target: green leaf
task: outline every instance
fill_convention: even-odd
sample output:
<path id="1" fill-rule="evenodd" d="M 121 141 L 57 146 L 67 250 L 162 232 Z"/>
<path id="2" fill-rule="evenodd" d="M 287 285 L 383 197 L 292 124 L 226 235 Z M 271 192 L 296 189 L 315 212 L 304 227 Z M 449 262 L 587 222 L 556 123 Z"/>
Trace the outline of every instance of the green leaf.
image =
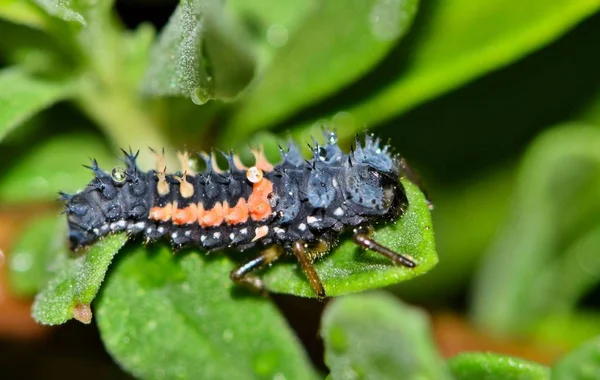
<path id="1" fill-rule="evenodd" d="M 57 198 L 57 191 L 73 192 L 84 187 L 91 179 L 90 171 L 82 167 L 89 157 L 97 158 L 100 163 L 114 162 L 116 157 L 110 154 L 100 139 L 93 135 L 73 134 L 61 135 L 43 141 L 39 146 L 35 146 L 27 155 L 12 163 L 0 175 L 0 197 L 5 202 L 22 202 L 34 200 L 53 200 Z"/>
<path id="2" fill-rule="evenodd" d="M 189 95 L 196 104 L 203 104 L 212 99 L 230 99 L 236 96 L 252 79 L 254 72 L 254 63 L 243 43 L 243 39 L 239 36 L 236 28 L 226 16 L 220 2 L 216 0 L 189 0 L 180 3 L 160 35 L 151 55 L 149 68 L 144 81 L 143 90 L 146 94 L 157 95 Z"/>
<path id="3" fill-rule="evenodd" d="M 444 363 L 436 351 L 425 314 L 419 310 L 403 304 L 388 294 L 382 293 L 370 293 L 339 298 L 331 302 L 326 309 L 322 319 L 321 335 L 325 344 L 325 361 L 331 371 L 331 379 L 360 379 L 364 378 L 381 379 L 435 379 L 439 380 L 451 378 Z"/>
<path id="4" fill-rule="evenodd" d="M 38 112 L 63 99 L 70 95 L 70 85 L 65 82 L 45 80 L 31 77 L 26 73 L 17 68 L 1 69 L 0 72 L 0 141 L 12 130 L 34 115 Z"/>
<path id="5" fill-rule="evenodd" d="M 147 379 L 170 378 L 208 379 L 221 378 L 225 379 L 286 378 L 310 379 L 316 377 L 299 342 L 273 304 L 263 297 L 243 291 L 230 281 L 229 274 L 234 265 L 223 256 L 207 257 L 193 250 L 174 257 L 169 248 L 161 245 L 150 251 L 138 247 L 125 253 L 115 266 L 97 303 L 97 318 L 102 338 L 108 350 L 118 363 L 136 377 Z"/>
<path id="6" fill-rule="evenodd" d="M 46 25 L 46 21 L 35 6 L 28 2 L 19 0 L 0 0 L 0 19 L 4 19 L 17 24 L 21 24 L 33 28 L 43 29 Z"/>
<path id="7" fill-rule="evenodd" d="M 224 136 L 224 140 L 244 141 L 245 136 L 277 121 L 304 107 L 317 102 L 363 75 L 385 56 L 390 50 L 409 30 L 418 7 L 418 0 L 397 0 L 393 1 L 373 0 L 359 0 L 343 5 L 334 1 L 321 2 L 320 7 L 307 17 L 306 21 L 294 36 L 277 54 L 258 85 L 252 92 L 235 115 Z"/>
<path id="8" fill-rule="evenodd" d="M 482 379 L 491 380 L 543 380 L 550 379 L 550 372 L 548 368 L 540 364 L 512 357 L 488 353 L 465 353 L 454 357 L 447 362 L 453 374 L 457 380 L 478 380 Z"/>
<path id="9" fill-rule="evenodd" d="M 24 232 L 19 238 L 8 256 L 8 277 L 12 292 L 22 296 L 32 296 L 39 291 L 48 282 L 50 273 L 49 269 L 57 259 L 64 251 L 64 243 L 66 235 L 66 223 L 64 218 L 60 218 L 54 215 L 39 218 L 27 226 Z"/>
<path id="10" fill-rule="evenodd" d="M 580 345 L 593 336 L 600 336 L 600 315 L 597 311 L 575 310 L 567 313 L 555 313 L 544 317 L 538 322 L 528 331 L 528 335 L 535 341 L 547 343 L 557 347 L 571 349 Z"/>
<path id="11" fill-rule="evenodd" d="M 552 370 L 552 379 L 561 380 L 592 380 L 600 378 L 600 359 L 598 353 L 600 350 L 600 337 L 595 337 L 562 358 L 553 365 Z"/>
<path id="12" fill-rule="evenodd" d="M 329 254 L 314 264 L 328 295 L 333 296 L 373 289 L 408 280 L 425 273 L 435 266 L 438 260 L 435 245 L 430 213 L 424 196 L 416 186 L 407 180 L 402 180 L 409 200 L 409 208 L 396 224 L 391 223 L 377 230 L 373 237 L 379 242 L 397 252 L 411 255 L 419 265 L 415 268 L 406 268 L 393 265 L 389 260 L 376 253 L 362 250 L 350 240 L 346 240 Z M 268 289 L 273 292 L 286 293 L 302 296 L 314 297 L 315 295 L 298 264 L 280 262 L 269 269 L 263 277 Z"/>
<path id="13" fill-rule="evenodd" d="M 238 19 L 240 24 L 244 24 L 251 39 L 255 45 L 254 49 L 261 67 L 261 69 L 269 64 L 277 51 L 287 44 L 292 36 L 296 35 L 303 22 L 316 5 L 317 0 L 288 0 L 284 2 L 277 0 L 265 0 L 258 2 L 249 2 L 245 0 L 228 0 L 225 7 Z"/>
<path id="14" fill-rule="evenodd" d="M 373 126 L 465 84 L 495 69 L 505 66 L 550 43 L 585 18 L 595 13 L 600 7 L 598 0 L 533 0 L 529 1 L 509 0 L 478 2 L 470 0 L 432 0 L 422 9 L 423 15 L 422 23 L 415 26 L 413 43 L 392 63 L 390 70 L 395 73 L 394 78 L 388 78 L 376 92 L 363 95 L 355 102 L 322 116 L 330 118 L 342 109 L 351 120 L 338 129 L 340 139 L 350 138 L 363 129 L 365 124 Z M 293 126 L 297 138 L 302 141 L 314 133 L 312 123 Z M 373 87 L 371 83 L 359 83 L 354 91 L 361 95 L 364 91 L 363 87 Z M 304 72 L 298 72 L 293 75 L 302 79 Z M 279 94 L 269 94 L 267 98 L 277 98 Z"/>
<path id="15" fill-rule="evenodd" d="M 597 246 L 597 232 L 592 231 L 599 221 L 600 199 L 596 196 L 600 190 L 600 128 L 572 124 L 550 130 L 539 136 L 526 153 L 519 174 L 513 209 L 504 229 L 500 232 L 487 252 L 476 278 L 472 314 L 479 325 L 497 333 L 524 332 L 534 323 L 551 312 L 564 311 L 566 305 L 573 305 L 577 296 L 590 285 L 595 276 L 581 276 L 582 268 L 576 268 L 578 257 L 566 257 Z M 560 265 L 565 260 L 573 260 L 566 268 Z M 588 231 L 590 235 L 578 242 Z M 573 248 L 564 249 L 575 242 Z M 565 284 L 569 284 L 566 289 L 560 289 Z M 594 250 L 585 255 L 593 255 Z"/>
<path id="16" fill-rule="evenodd" d="M 69 22 L 76 22 L 82 25 L 86 25 L 86 21 L 81 13 L 76 10 L 77 8 L 81 7 L 81 3 L 92 3 L 95 1 L 85 0 L 80 1 L 76 0 L 31 0 L 35 3 L 50 15 Z"/>
<path id="17" fill-rule="evenodd" d="M 73 318 L 85 323 L 90 323 L 92 316 L 90 306 L 102 283 L 109 265 L 113 257 L 127 241 L 127 234 L 123 233 L 109 236 L 104 238 L 87 250 L 83 256 L 75 257 L 64 247 L 53 264 L 54 273 L 52 278 L 35 298 L 32 314 L 35 320 L 40 323 L 51 325 L 61 324 Z"/>

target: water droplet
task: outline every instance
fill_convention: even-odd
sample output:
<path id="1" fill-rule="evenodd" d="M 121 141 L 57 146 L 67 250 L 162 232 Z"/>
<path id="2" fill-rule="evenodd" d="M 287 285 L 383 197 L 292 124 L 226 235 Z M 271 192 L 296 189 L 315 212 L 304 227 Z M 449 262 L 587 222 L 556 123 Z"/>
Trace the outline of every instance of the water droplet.
<path id="1" fill-rule="evenodd" d="M 373 7 L 369 15 L 369 19 L 371 31 L 375 37 L 384 40 L 392 40 L 398 37 L 405 26 L 409 24 L 408 20 L 409 14 L 402 9 L 401 0 L 378 0 Z"/>
<path id="2" fill-rule="evenodd" d="M 203 105 L 207 103 L 212 97 L 212 95 L 208 88 L 204 87 L 198 87 L 191 91 L 191 99 L 195 104 L 199 105 Z"/>
<path id="3" fill-rule="evenodd" d="M 282 47 L 288 42 L 289 36 L 288 29 L 284 25 L 280 24 L 272 24 L 267 31 L 267 39 L 268 43 L 277 48 Z"/>

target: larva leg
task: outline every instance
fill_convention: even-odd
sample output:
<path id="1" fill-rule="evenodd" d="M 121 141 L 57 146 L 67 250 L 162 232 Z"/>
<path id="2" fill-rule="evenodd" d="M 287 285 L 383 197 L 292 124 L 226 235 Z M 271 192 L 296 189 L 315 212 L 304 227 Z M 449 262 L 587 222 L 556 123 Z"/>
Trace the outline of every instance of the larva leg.
<path id="1" fill-rule="evenodd" d="M 283 252 L 282 248 L 278 246 L 271 246 L 262 252 L 261 255 L 236 268 L 230 272 L 230 277 L 235 283 L 249 287 L 254 290 L 263 291 L 264 289 L 264 285 L 261 279 L 255 276 L 251 275 L 251 273 L 256 271 L 277 260 Z"/>
<path id="2" fill-rule="evenodd" d="M 292 250 L 299 262 L 308 279 L 311 286 L 315 292 L 318 297 L 325 297 L 326 295 L 324 288 L 320 279 L 313 265 L 310 255 L 307 251 L 303 241 L 297 241 L 293 243 Z"/>
<path id="3" fill-rule="evenodd" d="M 414 268 L 417 264 L 410 258 L 397 253 L 386 247 L 381 245 L 372 239 L 370 236 L 372 232 L 368 229 L 364 227 L 357 227 L 354 231 L 353 239 L 355 243 L 364 248 L 371 250 L 389 258 L 397 265 L 401 265 L 410 268 Z"/>

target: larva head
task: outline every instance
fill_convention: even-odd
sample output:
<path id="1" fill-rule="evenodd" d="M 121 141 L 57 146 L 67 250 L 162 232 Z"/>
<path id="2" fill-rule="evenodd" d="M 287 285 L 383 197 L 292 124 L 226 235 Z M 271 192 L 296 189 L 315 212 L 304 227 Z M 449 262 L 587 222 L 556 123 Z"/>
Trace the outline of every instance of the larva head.
<path id="1" fill-rule="evenodd" d="M 381 149 L 379 139 L 373 140 L 372 136 L 367 136 L 362 147 L 358 142 L 355 150 L 348 158 L 346 175 L 343 179 L 343 186 L 345 187 L 346 199 L 349 203 L 348 207 L 361 215 L 375 215 L 384 216 L 394 212 L 399 204 L 406 201 L 406 197 L 403 187 L 399 182 L 400 172 L 399 162 L 388 150 L 387 145 Z"/>
<path id="2" fill-rule="evenodd" d="M 125 154 L 125 160 L 126 168 L 116 167 L 108 173 L 100 169 L 96 161 L 92 160 L 92 165 L 87 167 L 93 172 L 94 177 L 82 191 L 73 195 L 61 194 L 61 200 L 65 201 L 65 208 L 64 212 L 67 216 L 69 231 L 70 248 L 75 249 L 92 243 L 100 237 L 112 232 L 123 230 L 127 224 L 126 219 L 147 216 L 148 209 L 144 195 L 148 189 L 149 183 L 139 172 L 135 162 L 136 155 L 130 152 Z"/>

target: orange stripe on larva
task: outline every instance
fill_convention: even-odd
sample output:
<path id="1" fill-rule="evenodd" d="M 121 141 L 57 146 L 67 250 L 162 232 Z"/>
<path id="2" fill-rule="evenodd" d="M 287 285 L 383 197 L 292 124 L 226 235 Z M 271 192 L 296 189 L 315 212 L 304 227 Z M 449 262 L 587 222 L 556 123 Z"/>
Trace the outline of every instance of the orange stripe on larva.
<path id="1" fill-rule="evenodd" d="M 272 210 L 269 201 L 269 196 L 273 190 L 273 185 L 269 180 L 264 179 L 253 185 L 253 191 L 248 200 L 248 208 L 251 218 L 256 221 L 264 220 L 272 214 Z"/>
<path id="2" fill-rule="evenodd" d="M 214 227 L 218 226 L 223 222 L 224 218 L 223 208 L 222 203 L 216 202 L 212 209 L 208 210 L 204 210 L 202 203 L 198 203 L 198 223 L 203 227 Z"/>
<path id="3" fill-rule="evenodd" d="M 235 206 L 232 208 L 224 201 L 224 217 L 227 224 L 233 225 L 242 223 L 246 222 L 249 216 L 248 206 L 244 198 L 240 198 Z"/>
<path id="4" fill-rule="evenodd" d="M 154 207 L 150 210 L 149 217 L 149 218 L 153 220 L 166 222 L 170 220 L 172 215 L 172 209 L 173 207 L 171 203 L 169 203 L 162 207 Z"/>
<path id="5" fill-rule="evenodd" d="M 191 204 L 186 207 L 182 209 L 183 208 L 178 208 L 173 210 L 172 220 L 174 224 L 180 225 L 187 224 L 196 223 L 198 216 L 198 210 L 196 204 Z"/>

